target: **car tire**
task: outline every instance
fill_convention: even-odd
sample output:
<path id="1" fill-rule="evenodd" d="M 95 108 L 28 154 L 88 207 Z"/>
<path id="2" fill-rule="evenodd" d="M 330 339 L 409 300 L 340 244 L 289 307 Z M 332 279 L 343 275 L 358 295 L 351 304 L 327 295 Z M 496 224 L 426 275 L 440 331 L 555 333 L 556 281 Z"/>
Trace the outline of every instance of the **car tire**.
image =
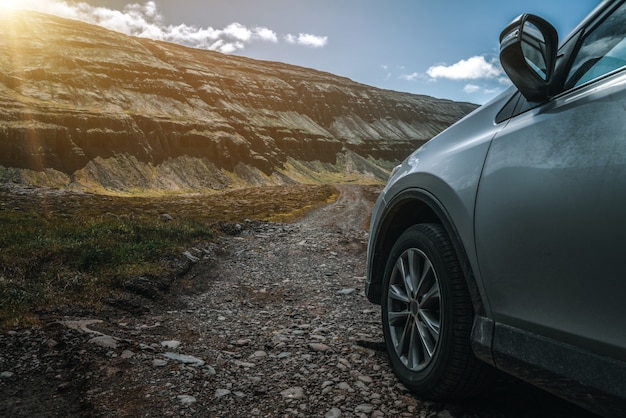
<path id="1" fill-rule="evenodd" d="M 440 224 L 419 224 L 410 227 L 399 237 L 392 248 L 386 267 L 383 282 L 382 319 L 385 342 L 392 369 L 403 384 L 423 397 L 435 400 L 460 398 L 474 395 L 483 390 L 488 382 L 491 367 L 477 359 L 471 350 L 470 337 L 473 320 L 475 315 L 465 279 L 457 256 L 448 236 Z"/>

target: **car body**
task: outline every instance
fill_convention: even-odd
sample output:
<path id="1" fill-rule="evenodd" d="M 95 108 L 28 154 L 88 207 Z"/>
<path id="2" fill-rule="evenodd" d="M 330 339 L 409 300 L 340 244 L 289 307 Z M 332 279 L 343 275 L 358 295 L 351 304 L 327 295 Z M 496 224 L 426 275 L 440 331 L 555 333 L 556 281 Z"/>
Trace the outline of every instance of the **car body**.
<path id="1" fill-rule="evenodd" d="M 626 158 L 626 1 L 608 0 L 598 5 L 558 47 L 556 31 L 549 23 L 535 15 L 522 15 L 505 28 L 500 38 L 502 66 L 515 85 L 423 145 L 394 170 L 373 209 L 368 247 L 366 294 L 370 301 L 382 305 L 383 329 L 391 364 L 401 381 L 421 395 L 435 399 L 471 396 L 487 384 L 492 367 L 510 373 L 603 415 L 626 415 Z"/>

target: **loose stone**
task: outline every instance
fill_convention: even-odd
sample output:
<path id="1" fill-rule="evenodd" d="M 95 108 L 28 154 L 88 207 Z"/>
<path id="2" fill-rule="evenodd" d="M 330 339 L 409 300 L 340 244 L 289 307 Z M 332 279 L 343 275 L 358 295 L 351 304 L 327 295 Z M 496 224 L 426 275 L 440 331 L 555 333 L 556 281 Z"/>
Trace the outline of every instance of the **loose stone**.
<path id="1" fill-rule="evenodd" d="M 190 405 L 196 402 L 197 401 L 195 397 L 188 395 L 178 395 L 177 397 L 181 402 L 184 405 Z"/>
<path id="2" fill-rule="evenodd" d="M 311 350 L 318 352 L 324 352 L 329 350 L 331 348 L 327 345 L 322 343 L 310 343 L 309 346 Z"/>
<path id="3" fill-rule="evenodd" d="M 287 399 L 302 399 L 304 396 L 304 392 L 302 387 L 293 387 L 288 389 L 287 389 L 280 392 L 283 397 Z"/>
<path id="4" fill-rule="evenodd" d="M 231 392 L 230 390 L 226 389 L 217 389 L 215 393 L 215 398 L 221 398 L 230 394 Z"/>
<path id="5" fill-rule="evenodd" d="M 373 410 L 374 409 L 373 405 L 369 404 L 362 404 L 360 405 L 359 405 L 355 408 L 355 412 L 358 413 L 370 414 Z"/>
<path id="6" fill-rule="evenodd" d="M 196 263 L 200 261 L 200 258 L 197 257 L 193 255 L 188 251 L 186 251 L 182 253 L 187 259 L 193 263 Z"/>
<path id="7" fill-rule="evenodd" d="M 373 381 L 371 377 L 364 375 L 359 375 L 358 378 L 361 382 L 368 383 L 368 384 L 373 382 L 371 381 Z"/>
<path id="8" fill-rule="evenodd" d="M 176 340 L 169 340 L 167 341 L 163 341 L 161 342 L 161 346 L 166 347 L 164 348 L 174 349 L 178 348 L 180 346 L 181 342 Z"/>
<path id="9" fill-rule="evenodd" d="M 102 347 L 115 349 L 116 347 L 117 349 L 117 342 L 116 338 L 111 336 L 106 335 L 102 335 L 90 339 L 89 342 L 98 345 Z"/>
<path id="10" fill-rule="evenodd" d="M 267 353 L 264 351 L 256 351 L 248 358 L 252 359 L 256 359 L 263 358 L 267 357 Z"/>
<path id="11" fill-rule="evenodd" d="M 123 359 L 128 359 L 133 357 L 134 355 L 134 353 L 130 350 L 125 350 L 121 353 L 120 357 Z"/>
<path id="12" fill-rule="evenodd" d="M 333 407 L 326 413 L 325 418 L 340 418 L 342 414 L 341 415 L 341 411 L 339 408 Z"/>
<path id="13" fill-rule="evenodd" d="M 164 357 L 181 362 L 185 364 L 188 364 L 192 366 L 202 366 L 205 364 L 204 360 L 194 357 L 194 356 L 175 353 L 167 352 L 162 354 Z"/>

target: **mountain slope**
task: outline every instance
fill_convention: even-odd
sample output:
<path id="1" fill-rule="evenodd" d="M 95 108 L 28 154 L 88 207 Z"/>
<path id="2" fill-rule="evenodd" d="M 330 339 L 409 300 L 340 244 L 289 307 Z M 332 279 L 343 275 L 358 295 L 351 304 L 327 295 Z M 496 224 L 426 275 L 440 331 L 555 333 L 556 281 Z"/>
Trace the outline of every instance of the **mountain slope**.
<path id="1" fill-rule="evenodd" d="M 374 161 L 397 161 L 471 110 L 476 105 L 372 88 L 332 74 L 274 62 L 260 61 L 128 36 L 95 26 L 33 12 L 15 11 L 0 15 L 0 165 L 10 169 L 0 170 L 0 177 L 17 176 L 29 182 L 117 190 L 160 189 L 217 189 L 239 184 L 305 181 L 311 174 L 296 168 L 312 163 L 337 171 L 337 167 L 360 167 L 359 172 L 377 176 Z"/>

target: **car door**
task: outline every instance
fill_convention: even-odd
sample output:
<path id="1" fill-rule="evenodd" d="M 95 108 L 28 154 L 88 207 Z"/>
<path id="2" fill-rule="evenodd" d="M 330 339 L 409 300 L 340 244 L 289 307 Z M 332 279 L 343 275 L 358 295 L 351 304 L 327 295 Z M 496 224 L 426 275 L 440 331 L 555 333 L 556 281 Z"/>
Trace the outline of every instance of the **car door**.
<path id="1" fill-rule="evenodd" d="M 475 210 L 475 232 L 480 271 L 495 321 L 543 336 L 585 348 L 596 353 L 626 360 L 626 222 L 626 70 L 626 6 L 622 3 L 606 17 L 592 24 L 586 31 L 571 61 L 562 93 L 545 103 L 513 117 L 493 140 L 481 177 Z"/>

